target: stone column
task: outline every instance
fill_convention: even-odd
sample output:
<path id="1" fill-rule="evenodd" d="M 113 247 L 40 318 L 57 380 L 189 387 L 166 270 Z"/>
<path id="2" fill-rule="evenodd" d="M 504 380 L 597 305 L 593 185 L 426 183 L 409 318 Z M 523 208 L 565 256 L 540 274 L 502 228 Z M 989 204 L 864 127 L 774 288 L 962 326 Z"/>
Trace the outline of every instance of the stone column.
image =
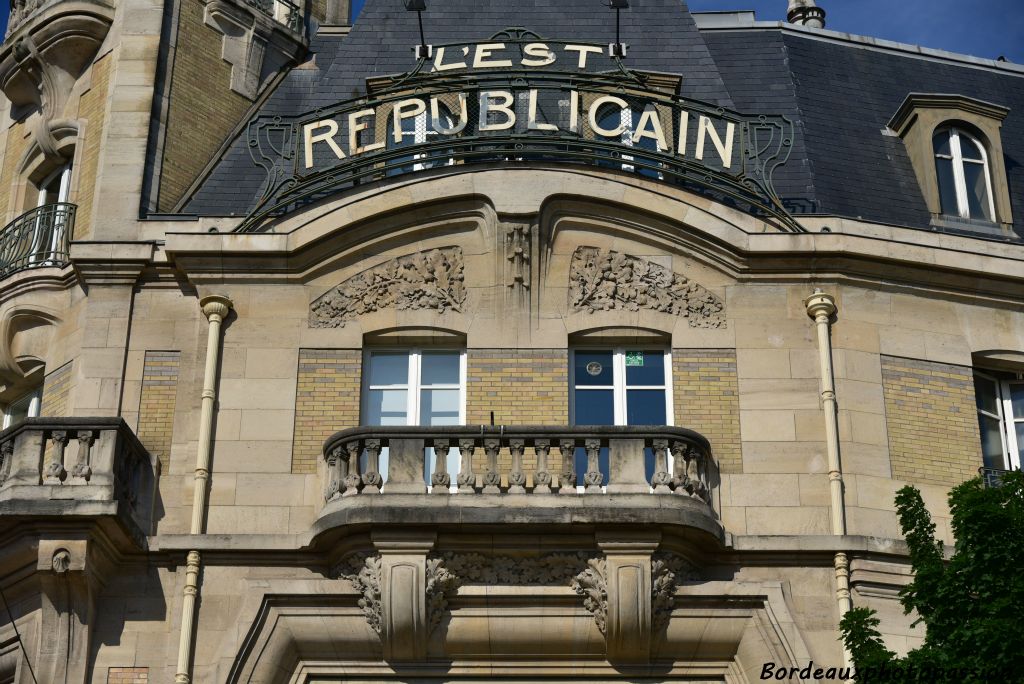
<path id="1" fill-rule="evenodd" d="M 436 532 L 375 532 L 371 538 L 381 557 L 380 579 L 381 621 L 381 637 L 385 660 L 391 662 L 413 662 L 422 661 L 426 658 L 429 635 L 428 611 L 426 600 L 426 560 L 436 541 Z"/>
<path id="2" fill-rule="evenodd" d="M 142 270 L 152 259 L 154 245 L 141 243 L 114 243 L 78 242 L 71 245 L 70 258 L 87 294 L 81 316 L 81 348 L 73 367 L 72 387 L 69 398 L 68 415 L 93 416 L 119 416 L 129 333 L 129 325 L 133 303 L 134 286 Z"/>
<path id="3" fill-rule="evenodd" d="M 644 663 L 649 661 L 653 629 L 652 604 L 652 574 L 651 559 L 660 542 L 660 533 L 597 533 L 597 544 L 605 555 L 605 580 L 607 596 L 607 612 L 605 617 L 607 654 L 610 662 L 629 663 Z"/>

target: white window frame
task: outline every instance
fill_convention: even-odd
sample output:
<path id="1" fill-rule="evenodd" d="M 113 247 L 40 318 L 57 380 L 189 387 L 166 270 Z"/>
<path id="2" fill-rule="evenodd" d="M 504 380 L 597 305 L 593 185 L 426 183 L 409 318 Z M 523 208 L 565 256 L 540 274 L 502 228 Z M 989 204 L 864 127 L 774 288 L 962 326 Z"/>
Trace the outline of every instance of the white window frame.
<path id="1" fill-rule="evenodd" d="M 36 224 L 32 238 L 33 243 L 28 263 L 35 263 L 52 261 L 52 256 L 56 253 L 62 234 L 66 227 L 54 213 L 54 225 L 45 225 L 44 220 L 41 216 L 36 219 Z M 39 185 L 36 205 L 37 209 L 50 205 L 67 202 L 70 194 L 70 182 L 72 167 L 70 161 L 46 177 Z M 59 177 L 59 182 L 56 202 L 47 202 L 47 189 Z M 48 236 L 49 245 L 42 244 L 43 239 Z"/>
<path id="2" fill-rule="evenodd" d="M 3 421 L 3 430 L 12 426 L 12 415 L 10 409 L 13 405 L 28 399 L 29 403 L 29 407 L 25 417 L 30 418 L 34 418 L 40 416 L 41 400 L 42 393 L 41 388 L 37 388 L 22 395 L 8 403 L 4 410 Z"/>
<path id="3" fill-rule="evenodd" d="M 457 425 L 464 426 L 466 418 L 467 376 L 467 355 L 465 347 L 375 347 L 364 350 L 361 384 L 360 405 L 360 420 L 362 424 L 368 414 L 368 402 L 371 390 L 396 389 L 405 389 L 407 393 L 406 408 L 406 426 L 421 426 L 421 391 L 425 389 L 459 389 L 459 416 Z M 408 371 L 405 385 L 371 385 L 370 380 L 370 357 L 376 353 L 404 353 L 408 355 Z M 454 352 L 459 354 L 459 365 L 460 381 L 458 387 L 452 383 L 425 385 L 421 383 L 423 355 L 438 352 Z M 461 462 L 458 450 L 453 447 L 449 452 L 447 462 L 448 472 L 453 475 L 451 488 L 454 493 L 457 489 L 455 474 L 461 471 Z M 380 455 L 380 471 L 383 477 L 388 471 L 388 456 L 386 448 Z M 431 464 L 431 474 L 436 468 L 436 462 Z"/>
<path id="4" fill-rule="evenodd" d="M 995 384 L 997 394 L 996 398 L 998 415 L 978 408 L 977 412 L 999 421 L 1003 454 L 1011 470 L 1021 470 L 1020 450 L 1021 446 L 1018 442 L 1015 428 L 1018 423 L 1024 424 L 1024 416 L 1016 417 L 1013 412 L 1011 386 L 1018 385 L 1024 386 L 1024 378 L 1019 373 L 1017 378 L 998 377 L 981 370 L 975 369 L 974 374 Z"/>
<path id="5" fill-rule="evenodd" d="M 672 367 L 671 350 L 657 345 L 640 345 L 628 347 L 616 346 L 581 345 L 571 349 L 569 362 L 570 402 L 570 418 L 573 425 L 577 425 L 575 405 L 576 390 L 613 390 L 614 426 L 627 426 L 627 390 L 665 390 L 666 426 L 674 426 L 672 382 Z M 626 373 L 625 356 L 627 351 L 648 351 L 662 348 L 664 355 L 664 368 L 665 382 L 664 386 L 652 385 L 626 385 Z M 575 358 L 577 352 L 601 352 L 613 352 L 613 385 L 590 386 L 590 385 L 577 387 L 576 378 L 576 363 Z"/>
<path id="6" fill-rule="evenodd" d="M 938 159 L 947 159 L 952 161 L 958 212 L 958 216 L 963 219 L 988 220 L 984 217 L 971 217 L 964 164 L 981 164 L 985 180 L 988 206 L 992 223 L 997 221 L 991 177 L 991 171 L 986 148 L 980 139 L 959 128 L 950 126 L 938 129 L 933 137 L 941 135 L 945 135 L 949 137 L 951 155 L 934 153 L 934 157 Z M 961 135 L 975 144 L 981 153 L 981 160 L 964 159 L 960 139 Z M 942 188 L 939 184 L 938 189 L 940 195 L 940 207 Z"/>

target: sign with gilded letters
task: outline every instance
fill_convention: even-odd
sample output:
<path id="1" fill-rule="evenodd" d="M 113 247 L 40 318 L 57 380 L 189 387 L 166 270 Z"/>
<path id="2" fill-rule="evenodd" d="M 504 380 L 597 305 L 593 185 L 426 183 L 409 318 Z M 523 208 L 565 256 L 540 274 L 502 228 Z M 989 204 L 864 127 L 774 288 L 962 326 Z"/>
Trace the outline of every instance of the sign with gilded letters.
<path id="1" fill-rule="evenodd" d="M 404 174 L 474 164 L 587 164 L 640 175 L 653 180 L 676 183 L 721 196 L 792 231 L 802 230 L 784 209 L 771 184 L 771 172 L 789 157 L 794 127 L 786 117 L 759 114 L 750 117 L 712 104 L 683 98 L 675 93 L 680 77 L 630 71 L 619 58 L 609 58 L 601 45 L 544 40 L 523 29 L 509 29 L 483 43 L 435 46 L 432 59 L 421 59 L 410 73 L 368 82 L 368 96 L 292 118 L 260 117 L 249 124 L 249 149 L 254 161 L 268 172 L 262 196 L 239 230 L 261 230 L 267 222 L 302 205 L 361 183 Z"/>

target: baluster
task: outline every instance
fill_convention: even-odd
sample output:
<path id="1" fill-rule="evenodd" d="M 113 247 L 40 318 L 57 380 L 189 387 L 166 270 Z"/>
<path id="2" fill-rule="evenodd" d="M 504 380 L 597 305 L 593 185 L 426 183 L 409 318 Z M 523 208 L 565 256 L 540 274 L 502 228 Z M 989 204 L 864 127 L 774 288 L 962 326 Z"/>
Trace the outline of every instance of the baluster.
<path id="1" fill-rule="evenodd" d="M 500 439 L 489 438 L 484 440 L 484 448 L 487 459 L 487 471 L 484 476 L 484 487 L 481 493 L 488 494 L 496 494 L 500 493 L 501 478 L 497 461 L 501 445 Z"/>
<path id="2" fill-rule="evenodd" d="M 526 475 L 523 471 L 523 453 L 525 449 L 525 441 L 521 439 L 511 439 L 509 442 L 509 448 L 512 460 L 511 469 L 509 476 L 509 494 L 525 494 Z"/>
<path id="3" fill-rule="evenodd" d="M 686 452 L 688 448 L 686 444 L 678 441 L 674 441 L 671 446 L 671 451 L 673 458 L 673 471 L 672 488 L 678 493 L 684 493 L 688 482 L 687 477 Z"/>
<path id="4" fill-rule="evenodd" d="M 329 452 L 327 460 L 327 477 L 328 483 L 324 493 L 324 497 L 325 501 L 329 502 L 340 497 L 343 486 L 343 477 L 341 473 L 341 464 L 343 460 L 343 447 L 337 446 Z"/>
<path id="5" fill-rule="evenodd" d="M 596 439 L 588 439 L 584 441 L 587 454 L 588 464 L 588 469 L 584 476 L 585 493 L 600 493 L 604 478 L 599 466 L 600 440 Z"/>
<path id="6" fill-rule="evenodd" d="M 654 465 L 655 471 L 652 477 L 651 485 L 655 494 L 671 494 L 672 477 L 668 471 L 669 464 L 668 462 L 669 452 L 667 440 L 657 439 L 652 441 L 652 447 L 654 454 Z"/>
<path id="7" fill-rule="evenodd" d="M 92 476 L 91 459 L 91 448 L 94 441 L 94 437 L 91 431 L 84 431 L 78 434 L 79 449 L 77 461 L 72 470 L 72 475 L 83 479 L 88 482 Z"/>
<path id="8" fill-rule="evenodd" d="M 538 494 L 550 494 L 552 478 L 551 474 L 547 469 L 548 467 L 547 462 L 550 450 L 550 440 L 543 439 L 541 440 L 534 440 L 534 451 L 537 457 L 537 469 L 533 477 L 534 484 L 533 493 Z"/>
<path id="9" fill-rule="evenodd" d="M 703 455 L 697 450 L 691 447 L 687 451 L 687 477 L 688 481 L 687 490 L 690 495 L 701 499 L 710 505 L 710 493 L 702 475 L 702 467 Z"/>
<path id="10" fill-rule="evenodd" d="M 476 476 L 473 470 L 473 458 L 475 451 L 475 441 L 472 439 L 459 440 L 460 460 L 460 471 L 457 478 L 458 490 L 458 494 L 472 494 L 476 493 Z"/>
<path id="11" fill-rule="evenodd" d="M 342 497 L 347 497 L 357 495 L 360 490 L 362 482 L 359 472 L 359 463 L 361 451 L 361 447 L 358 439 L 345 444 L 345 449 L 347 453 L 341 455 L 345 458 L 343 469 L 343 476 L 341 481 L 343 486 Z"/>
<path id="12" fill-rule="evenodd" d="M 366 471 L 362 476 L 363 488 L 361 493 L 368 494 L 379 494 L 381 490 L 383 483 L 382 477 L 379 472 L 379 458 L 382 448 L 380 439 L 368 439 L 365 443 L 365 448 L 368 454 Z"/>
<path id="13" fill-rule="evenodd" d="M 435 467 L 431 477 L 432 493 L 437 494 L 450 494 L 451 476 L 447 469 L 447 459 L 450 448 L 450 441 L 447 439 L 434 439 L 433 446 L 435 457 Z"/>
<path id="14" fill-rule="evenodd" d="M 559 447 L 562 458 L 562 469 L 560 475 L 560 494 L 576 494 L 575 447 L 575 440 L 559 440 Z"/>
<path id="15" fill-rule="evenodd" d="M 14 440 L 11 439 L 0 445 L 0 486 L 4 483 L 9 476 L 12 466 L 14 446 Z"/>
<path id="16" fill-rule="evenodd" d="M 46 472 L 46 477 L 58 479 L 61 483 L 67 478 L 67 472 L 64 465 L 65 448 L 69 441 L 68 435 L 66 431 L 54 431 L 51 436 L 53 444 L 53 459 L 49 465 Z"/>

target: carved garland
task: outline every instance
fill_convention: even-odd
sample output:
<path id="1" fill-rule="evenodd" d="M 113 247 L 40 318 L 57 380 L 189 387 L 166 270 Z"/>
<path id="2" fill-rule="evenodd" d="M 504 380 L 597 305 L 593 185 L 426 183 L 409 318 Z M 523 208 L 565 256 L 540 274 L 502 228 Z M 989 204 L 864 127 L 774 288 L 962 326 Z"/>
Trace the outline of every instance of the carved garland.
<path id="1" fill-rule="evenodd" d="M 689 561 L 682 557 L 671 554 L 655 554 L 652 559 L 652 630 L 657 633 L 668 625 L 674 605 L 675 592 L 679 582 L 700 580 L 700 576 L 696 567 Z"/>
<path id="2" fill-rule="evenodd" d="M 313 302 L 311 306 L 309 325 L 314 328 L 337 328 L 365 314 L 392 307 L 403 310 L 433 309 L 443 314 L 448 310 L 462 312 L 466 297 L 462 249 L 458 247 L 444 247 L 396 258 L 355 275 L 335 287 Z"/>
<path id="3" fill-rule="evenodd" d="M 594 247 L 579 247 L 573 255 L 570 268 L 569 303 L 573 310 L 591 312 L 620 309 L 635 311 L 643 308 L 688 318 L 690 327 L 717 328 L 725 326 L 724 305 L 721 299 L 683 275 L 646 260 L 612 251 L 603 251 Z"/>
<path id="4" fill-rule="evenodd" d="M 379 636 L 381 635 L 382 612 L 381 599 L 381 555 L 355 554 L 347 559 L 339 569 L 337 577 L 349 580 L 361 594 L 358 603 L 371 629 Z"/>

